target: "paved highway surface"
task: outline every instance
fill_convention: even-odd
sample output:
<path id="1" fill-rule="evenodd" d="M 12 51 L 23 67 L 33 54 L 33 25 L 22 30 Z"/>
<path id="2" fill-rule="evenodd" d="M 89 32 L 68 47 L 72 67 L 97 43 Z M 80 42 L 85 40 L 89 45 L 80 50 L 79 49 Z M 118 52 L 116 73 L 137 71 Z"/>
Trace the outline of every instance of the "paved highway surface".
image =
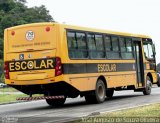
<path id="1" fill-rule="evenodd" d="M 99 104 L 86 104 L 85 99 L 83 98 L 68 99 L 63 107 L 57 108 L 48 106 L 48 105 L 44 100 L 38 101 L 25 102 L 21 103 L 17 103 L 5 105 L 0 105 L 0 122 L 7 120 L 15 121 L 19 123 L 45 123 L 62 122 L 67 121 L 71 119 L 78 118 L 85 116 L 97 114 L 108 111 L 111 111 L 125 108 L 137 106 L 154 103 L 160 102 L 160 88 L 156 87 L 152 88 L 152 94 L 147 96 L 143 96 L 142 92 L 124 91 L 116 91 L 113 98 L 111 99 L 106 99 L 105 103 Z"/>

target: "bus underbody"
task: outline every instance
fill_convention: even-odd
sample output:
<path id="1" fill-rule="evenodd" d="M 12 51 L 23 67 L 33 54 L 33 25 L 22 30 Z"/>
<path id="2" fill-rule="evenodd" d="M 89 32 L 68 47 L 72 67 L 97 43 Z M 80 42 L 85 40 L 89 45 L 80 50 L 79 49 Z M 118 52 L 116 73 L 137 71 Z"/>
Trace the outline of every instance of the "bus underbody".
<path id="1" fill-rule="evenodd" d="M 70 98 L 75 98 L 79 96 L 80 95 L 81 97 L 84 96 L 92 91 L 93 91 L 95 90 L 81 92 L 69 84 L 65 82 L 61 81 L 61 82 L 52 83 L 48 84 L 44 84 L 28 85 L 8 85 L 26 94 L 31 96 L 35 94 L 43 94 L 47 96 L 56 96 L 63 95 Z M 129 85 L 131 86 L 125 86 L 113 88 L 110 88 L 106 89 L 106 91 L 109 90 L 121 91 L 122 90 L 134 90 L 136 92 L 142 91 L 145 89 L 143 88 L 138 88 L 136 89 L 134 85 Z"/>
<path id="2" fill-rule="evenodd" d="M 64 96 L 73 98 L 77 97 L 80 93 L 79 91 L 70 85 L 65 82 L 59 82 L 55 83 L 45 84 L 27 85 L 9 85 L 12 87 L 26 94 L 32 96 L 30 95 L 37 94 L 43 94 L 47 96 L 51 96 L 64 95 Z"/>
<path id="3" fill-rule="evenodd" d="M 48 104 L 52 106 L 62 106 L 65 102 L 67 97 L 71 98 L 75 98 L 79 96 L 79 94 L 82 98 L 84 96 L 87 103 L 100 103 L 104 102 L 106 97 L 110 98 L 113 96 L 115 89 L 116 91 L 125 90 L 130 90 L 139 91 L 143 92 L 144 95 L 149 95 L 151 92 L 151 86 L 150 82 L 149 85 L 143 88 L 135 88 L 135 86 L 133 85 L 120 87 L 110 88 L 106 88 L 106 87 L 102 79 L 98 79 L 96 84 L 96 88 L 93 90 L 92 90 L 81 92 L 66 82 L 63 81 L 54 83 L 46 84 L 27 85 L 9 85 L 12 87 L 28 95 L 29 95 L 29 97 L 19 98 L 16 100 L 28 100 L 26 101 L 33 100 L 38 100 L 45 99 Z M 33 97 L 31 96 L 35 94 L 43 94 L 43 96 L 39 97 Z"/>

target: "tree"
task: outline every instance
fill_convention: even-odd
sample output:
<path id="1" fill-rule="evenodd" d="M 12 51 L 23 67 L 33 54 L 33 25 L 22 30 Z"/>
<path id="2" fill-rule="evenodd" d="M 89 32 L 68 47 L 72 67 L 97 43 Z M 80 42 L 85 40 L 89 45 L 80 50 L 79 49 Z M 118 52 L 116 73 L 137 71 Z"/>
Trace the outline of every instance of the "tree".
<path id="1" fill-rule="evenodd" d="M 4 29 L 10 27 L 23 24 L 39 22 L 52 22 L 54 21 L 52 17 L 49 13 L 49 12 L 45 7 L 44 5 L 43 5 L 39 7 L 35 7 L 29 8 L 25 5 L 26 1 L 27 0 L 0 0 L 0 59 L 4 58 L 3 57 L 3 35 Z"/>

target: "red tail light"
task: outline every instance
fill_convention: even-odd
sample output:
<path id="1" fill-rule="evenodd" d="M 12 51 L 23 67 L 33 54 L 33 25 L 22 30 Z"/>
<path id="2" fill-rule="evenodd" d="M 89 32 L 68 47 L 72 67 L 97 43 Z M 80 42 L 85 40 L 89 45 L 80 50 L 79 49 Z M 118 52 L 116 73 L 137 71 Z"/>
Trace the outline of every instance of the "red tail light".
<path id="1" fill-rule="evenodd" d="M 5 62 L 4 67 L 5 77 L 6 79 L 10 79 L 9 72 L 9 63 L 7 62 Z"/>
<path id="2" fill-rule="evenodd" d="M 49 32 L 50 31 L 50 27 L 46 27 L 46 31 Z"/>
<path id="3" fill-rule="evenodd" d="M 15 35 L 15 31 L 12 31 L 11 34 L 13 37 Z"/>
<path id="4" fill-rule="evenodd" d="M 55 76 L 58 76 L 62 74 L 63 72 L 62 73 L 62 68 L 61 59 L 58 57 L 56 57 L 56 61 L 55 72 Z"/>

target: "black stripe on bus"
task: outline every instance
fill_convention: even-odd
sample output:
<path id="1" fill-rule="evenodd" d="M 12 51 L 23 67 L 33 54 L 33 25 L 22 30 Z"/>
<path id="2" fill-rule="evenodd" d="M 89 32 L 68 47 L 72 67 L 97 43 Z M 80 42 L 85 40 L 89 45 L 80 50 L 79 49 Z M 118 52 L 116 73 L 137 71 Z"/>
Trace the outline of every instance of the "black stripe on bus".
<path id="1" fill-rule="evenodd" d="M 75 64 L 71 63 L 73 64 L 63 64 L 63 70 L 64 74 L 73 74 L 88 73 L 96 73 L 111 72 L 131 71 L 135 71 L 136 69 L 135 63 L 73 63 Z M 116 68 L 111 68 L 114 67 L 115 67 L 116 65 Z"/>

